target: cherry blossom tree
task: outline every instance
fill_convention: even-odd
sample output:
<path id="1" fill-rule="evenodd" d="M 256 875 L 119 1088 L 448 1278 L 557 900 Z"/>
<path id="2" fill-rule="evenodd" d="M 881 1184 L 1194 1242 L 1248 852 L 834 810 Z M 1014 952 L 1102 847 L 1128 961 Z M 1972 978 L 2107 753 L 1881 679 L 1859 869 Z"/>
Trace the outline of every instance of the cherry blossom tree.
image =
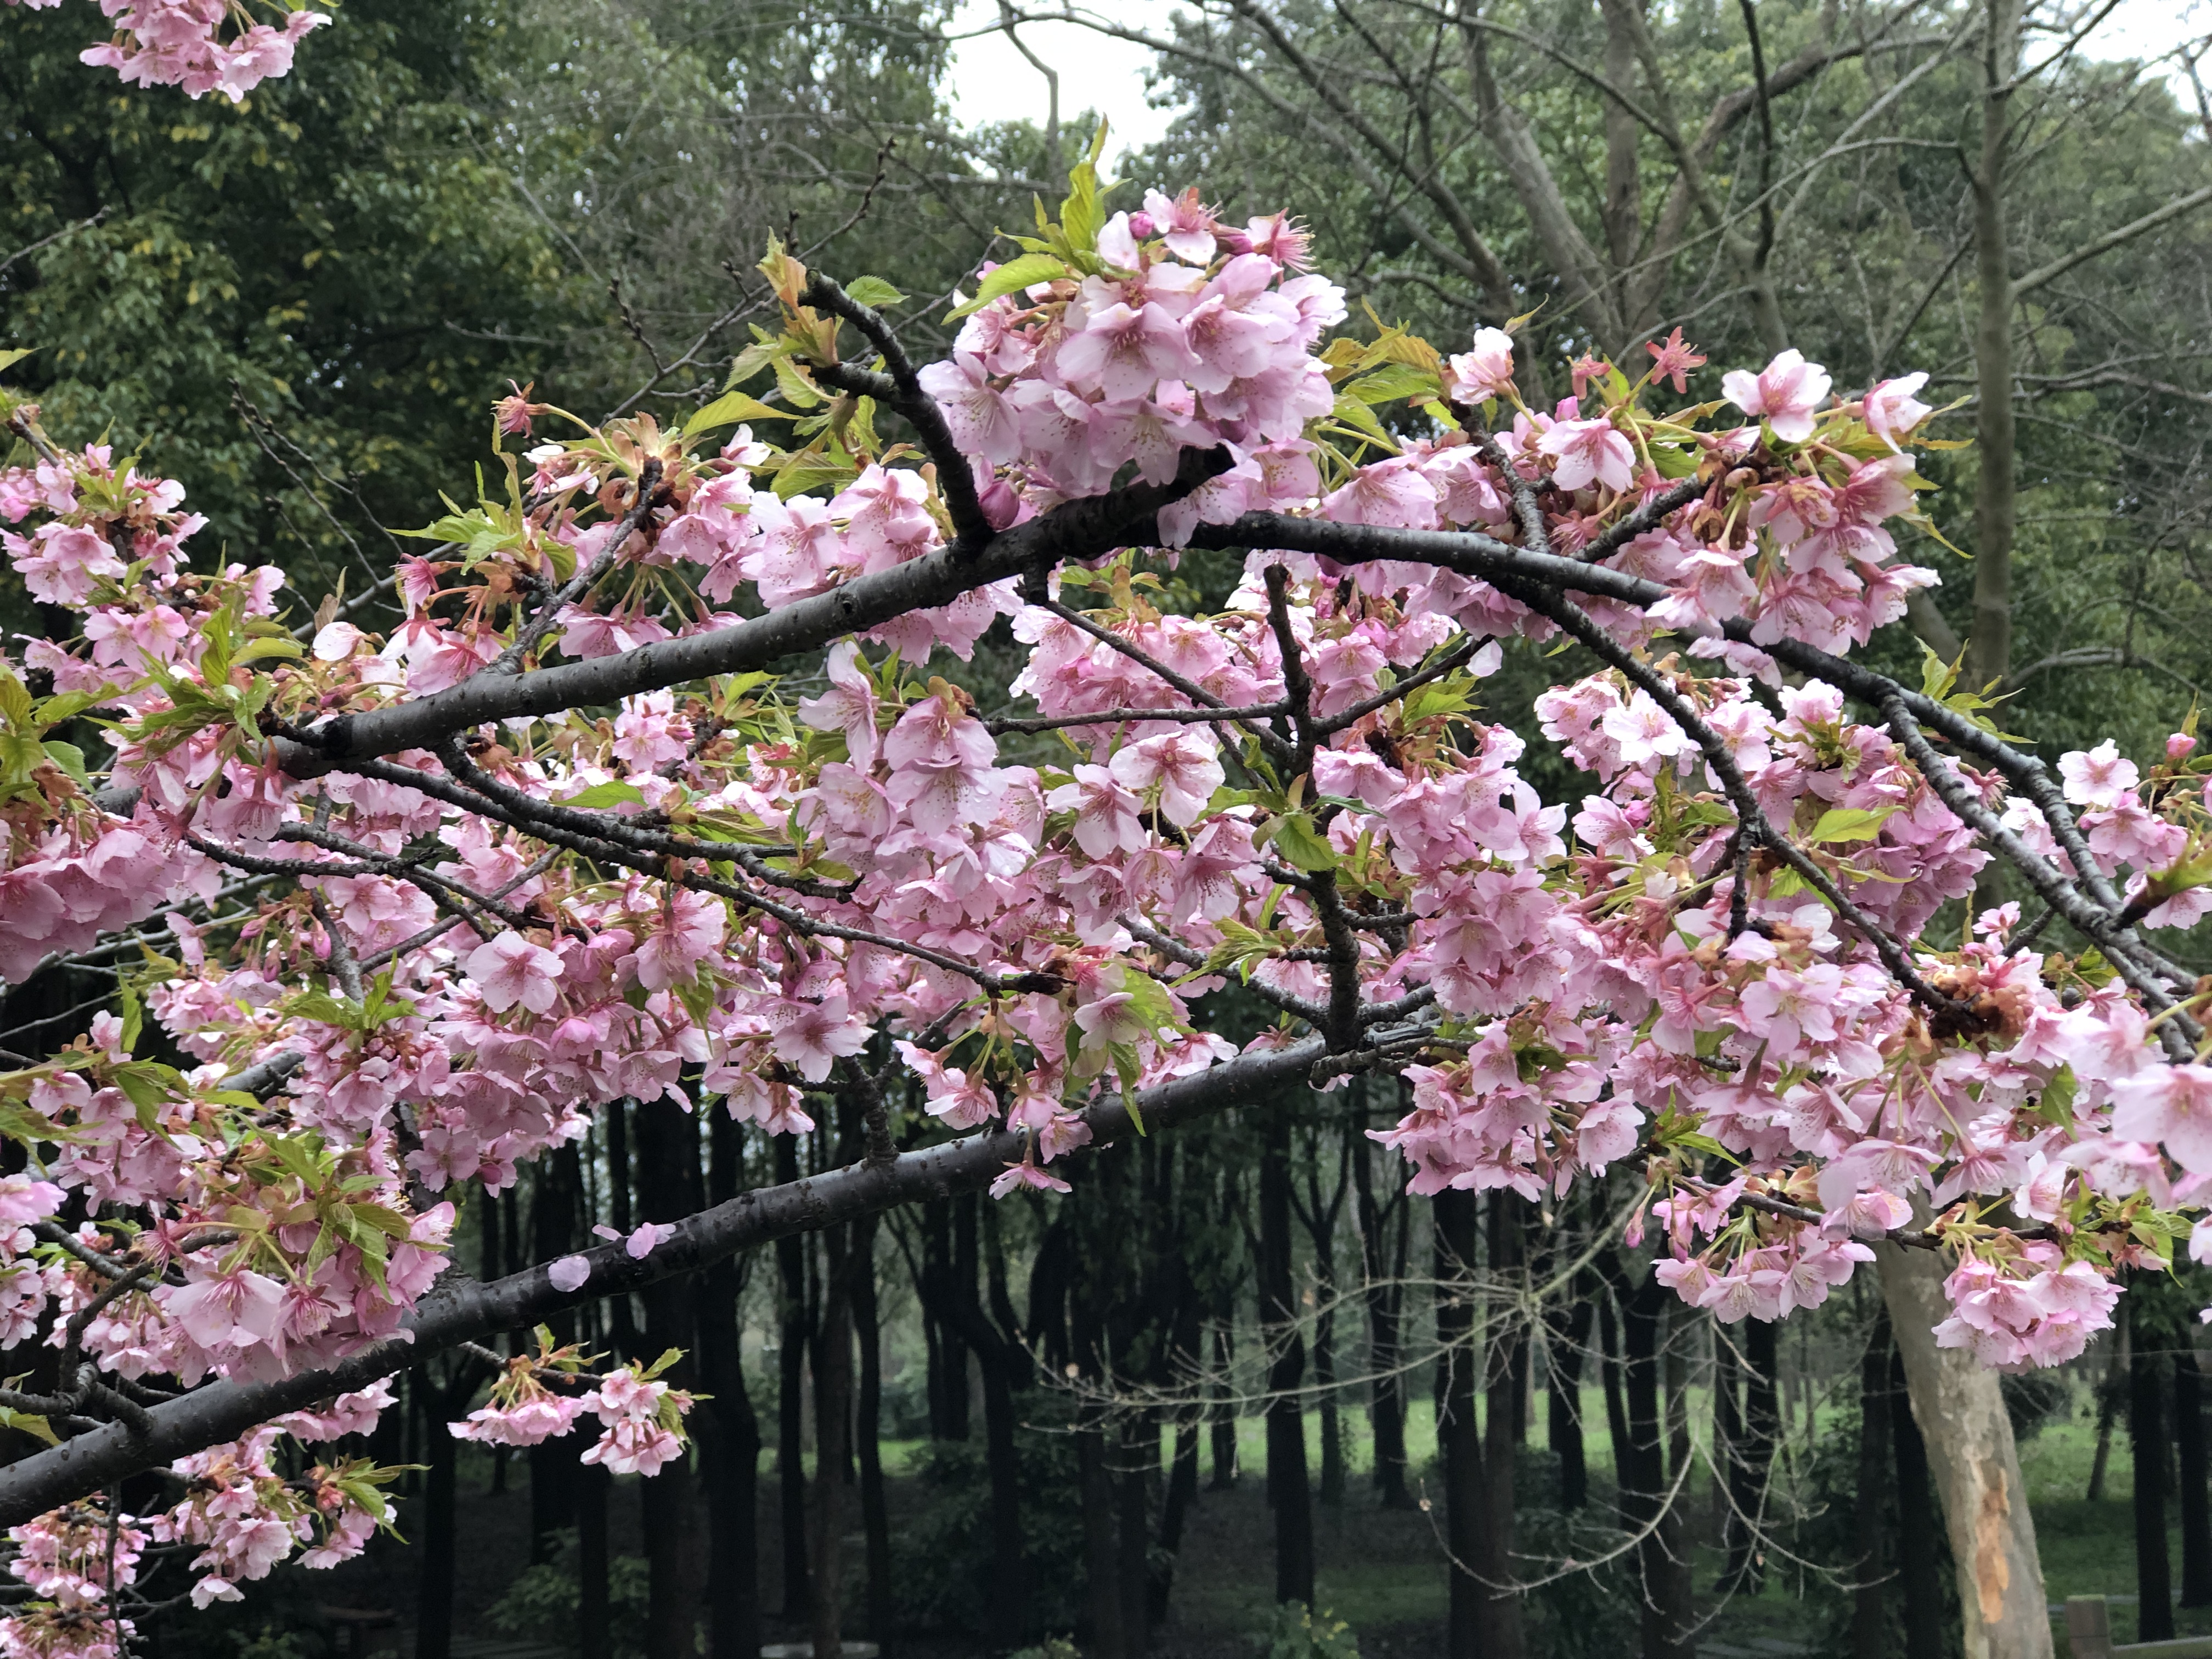
<path id="1" fill-rule="evenodd" d="M 388 1518 L 382 1469 L 335 1455 L 286 1479 L 279 1441 L 319 1446 L 373 1425 L 401 1367 L 793 1234 L 957 1189 L 1059 1191 L 1081 1148 L 1360 1073 L 1406 1079 L 1413 1109 L 1387 1133 L 1415 1192 L 1556 1194 L 1625 1169 L 1641 1194 L 1618 1223 L 1676 1294 L 1727 1323 L 1817 1306 L 1884 1249 L 1942 1263 L 1903 1353 L 1933 1399 L 1945 1353 L 1996 1368 L 2060 1364 L 2112 1323 L 2118 1273 L 2211 1246 L 2212 1091 L 2198 983 L 2158 941 L 2212 909 L 2207 782 L 2191 721 L 2145 762 L 2105 745 L 2045 768 L 1935 659 L 1916 687 L 1852 659 L 1932 577 L 1897 557 L 1930 414 L 1910 379 L 1842 393 L 1796 351 L 1726 375 L 1718 402 L 1683 402 L 1697 354 L 1677 336 L 1625 365 L 1583 356 L 1551 409 L 1522 399 L 1500 331 L 1451 354 L 1374 319 L 1357 331 L 1288 213 L 1224 224 L 1189 189 L 1111 211 L 1091 149 L 1056 218 L 976 278 L 948 360 L 917 367 L 879 311 L 896 290 L 766 258 L 781 319 L 734 362 L 725 394 L 673 427 L 642 413 L 594 424 L 514 392 L 494 409 L 492 463 L 392 573 L 399 627 L 370 634 L 335 597 L 296 617 L 280 569 L 198 547 L 187 489 L 0 395 L 18 457 L 0 475 L 1 546 L 33 598 L 77 619 L 73 637 L 20 640 L 0 674 L 0 976 L 15 983 L 135 939 L 112 1007 L 0 1072 L 5 1341 L 38 1357 L 0 1406 L 52 1445 L 0 1470 L 0 1514 L 35 1597 L 0 1622 L 10 1653 L 119 1652 L 143 1552 L 184 1544 L 202 1606 L 290 1559 L 331 1565 Z M 445 1268 L 456 1182 L 501 1189 L 617 1100 L 665 1098 L 788 1135 L 837 1098 L 866 1122 L 864 1157 L 485 1284 Z M 649 1474 L 681 1453 L 690 1401 L 653 1362 L 543 1340 L 513 1360 L 456 1435 L 511 1447 L 594 1432 L 587 1461 Z M 1981 1494 L 1945 1491 L 1972 1647 L 2033 1599 L 2019 1651 L 2049 1639 L 2008 1438 Z M 1578 647 L 1577 678 L 1538 697 L 1533 721 L 1586 783 L 1578 807 L 1545 804 L 1480 699 L 1508 643 Z M 1244 579 L 1213 615 L 1172 609 L 1165 577 L 1187 548 L 1242 550 Z M 939 673 L 1005 619 L 1024 660 L 991 708 Z M 902 1152 L 887 1100 L 908 1076 L 956 1139 Z M 1236 982 L 1276 1019 L 1241 1048 L 1212 1030 L 1206 998 Z M 173 1476 L 167 1507 L 122 1514 L 116 1483 L 149 1470 Z M 2035 909 L 1970 903 L 1993 864 Z"/>

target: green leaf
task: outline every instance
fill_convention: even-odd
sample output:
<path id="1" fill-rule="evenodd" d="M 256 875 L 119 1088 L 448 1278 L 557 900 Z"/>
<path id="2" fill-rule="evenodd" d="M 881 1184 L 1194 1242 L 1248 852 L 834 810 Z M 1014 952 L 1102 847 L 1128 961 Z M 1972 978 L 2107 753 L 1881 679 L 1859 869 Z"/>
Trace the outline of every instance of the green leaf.
<path id="1" fill-rule="evenodd" d="M 288 638 L 258 638 L 249 641 L 238 653 L 235 661 L 241 664 L 270 658 L 296 659 L 305 655 L 305 648 L 301 644 Z"/>
<path id="2" fill-rule="evenodd" d="M 2117 975 L 2108 962 L 2094 946 L 2086 948 L 2076 960 L 2074 969 L 2084 980 L 2094 986 L 2100 988 L 2111 982 Z"/>
<path id="3" fill-rule="evenodd" d="M 137 1122 L 149 1133 L 167 1141 L 167 1137 L 159 1127 L 159 1109 L 176 1097 L 181 1077 L 173 1068 L 151 1061 L 133 1061 L 116 1067 L 112 1074 L 116 1084 L 133 1104 Z"/>
<path id="4" fill-rule="evenodd" d="M 23 1431 L 51 1446 L 58 1447 L 61 1443 L 46 1417 L 21 1412 L 11 1407 L 0 1407 L 0 1425 Z M 0 353 L 0 367 L 4 367 L 6 362 L 26 354 L 20 351 Z"/>
<path id="5" fill-rule="evenodd" d="M 773 366 L 778 386 L 789 403 L 796 409 L 808 410 L 817 408 L 824 401 L 822 392 L 788 359 L 778 358 Z"/>
<path id="6" fill-rule="evenodd" d="M 1853 809 L 1834 808 L 1824 812 L 1807 839 L 1813 844 L 1871 841 L 1878 836 L 1884 823 L 1898 808 L 1894 805 L 1878 809 Z"/>
<path id="7" fill-rule="evenodd" d="M 584 809 L 603 809 L 619 805 L 644 805 L 644 795 L 635 785 L 618 780 L 612 780 L 594 786 L 557 804 Z"/>
<path id="8" fill-rule="evenodd" d="M 1361 433 L 1395 453 L 1396 450 L 1395 443 L 1367 403 L 1352 396 L 1338 395 L 1332 413 L 1334 420 Z"/>
<path id="9" fill-rule="evenodd" d="M 82 789 L 89 793 L 91 789 L 85 758 L 79 746 L 63 741 L 48 739 L 41 746 L 46 755 Z"/>
<path id="10" fill-rule="evenodd" d="M 2077 1080 L 2069 1066 L 2062 1066 L 2045 1084 L 2037 1103 L 2037 1114 L 2060 1127 L 2069 1127 L 2073 1121 L 2073 1109 L 2078 1088 Z"/>
<path id="11" fill-rule="evenodd" d="M 726 392 L 744 385 L 789 349 L 788 342 L 778 337 L 761 338 L 742 350 L 733 358 L 731 370 L 723 384 Z"/>
<path id="12" fill-rule="evenodd" d="M 728 392 L 699 410 L 684 425 L 684 436 L 690 437 L 715 428 L 757 420 L 791 420 L 796 418 L 794 411 L 775 407 L 742 392 Z"/>
<path id="13" fill-rule="evenodd" d="M 1694 476 L 1701 459 L 1695 450 L 1657 443 L 1650 443 L 1649 450 L 1653 466 L 1662 478 L 1677 480 Z"/>
<path id="14" fill-rule="evenodd" d="M 864 276 L 847 286 L 846 292 L 850 298 L 859 304 L 878 309 L 902 303 L 907 296 L 883 278 L 872 276 Z"/>
<path id="15" fill-rule="evenodd" d="M 1075 275 L 1065 260 L 1051 254 L 1027 253 L 1003 264 L 984 276 L 973 299 L 947 314 L 946 321 L 957 320 L 979 310 L 1000 296 L 1020 291 L 1036 283 Z"/>
<path id="16" fill-rule="evenodd" d="M 0 717 L 11 727 L 27 728 L 33 724 L 33 702 L 27 689 L 4 665 L 0 665 Z"/>
<path id="17" fill-rule="evenodd" d="M 120 981 L 118 988 L 123 1011 L 121 1040 L 121 1048 L 125 1054 L 132 1053 L 143 1026 L 143 1004 L 135 987 L 127 976 Z"/>
<path id="18" fill-rule="evenodd" d="M 0 350 L 0 371 L 3 371 L 31 355 L 38 348 L 17 348 Z"/>
<path id="19" fill-rule="evenodd" d="M 1341 389 L 1343 395 L 1372 405 L 1415 398 L 1435 398 L 1439 389 L 1437 375 L 1408 364 L 1390 363 L 1359 378 Z"/>
<path id="20" fill-rule="evenodd" d="M 1273 846 L 1288 863 L 1310 873 L 1335 869 L 1339 862 L 1334 848 L 1317 830 L 1311 817 L 1304 812 L 1293 812 L 1279 819 L 1271 838 Z"/>
<path id="21" fill-rule="evenodd" d="M 1683 803 L 1675 815 L 1675 823 L 1680 828 L 1705 826 L 1724 827 L 1735 825 L 1737 816 L 1729 808 L 1718 802 L 1692 800 Z"/>
<path id="22" fill-rule="evenodd" d="M 1948 694 L 1955 682 L 1964 659 L 1965 653 L 1963 647 L 1958 660 L 1948 664 L 1931 648 L 1922 641 L 1922 691 L 1924 696 L 1939 701 Z"/>

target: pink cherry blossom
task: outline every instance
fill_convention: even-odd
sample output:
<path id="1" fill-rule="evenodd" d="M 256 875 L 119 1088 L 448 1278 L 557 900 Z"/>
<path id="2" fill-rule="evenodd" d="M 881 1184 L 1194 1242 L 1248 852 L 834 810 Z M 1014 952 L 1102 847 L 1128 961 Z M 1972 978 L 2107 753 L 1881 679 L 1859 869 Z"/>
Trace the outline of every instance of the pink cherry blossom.
<path id="1" fill-rule="evenodd" d="M 1730 370 L 1723 379 L 1723 394 L 1747 414 L 1764 417 L 1778 439 L 1786 443 L 1802 443 L 1812 436 L 1814 414 L 1828 394 L 1832 382 L 1825 368 L 1808 362 L 1795 348 L 1782 351 L 1757 375 L 1743 370 Z"/>

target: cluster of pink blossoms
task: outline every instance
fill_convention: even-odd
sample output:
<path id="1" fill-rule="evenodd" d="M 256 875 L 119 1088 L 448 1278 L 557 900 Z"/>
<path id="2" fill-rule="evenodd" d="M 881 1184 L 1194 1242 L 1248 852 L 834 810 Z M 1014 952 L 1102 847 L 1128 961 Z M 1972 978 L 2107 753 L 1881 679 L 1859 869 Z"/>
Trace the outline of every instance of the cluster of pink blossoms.
<path id="1" fill-rule="evenodd" d="M 148 1544 L 195 1546 L 193 1605 L 241 1599 L 238 1583 L 259 1579 L 296 1553 L 306 1568 L 329 1568 L 359 1554 L 376 1527 L 390 1518 L 379 1487 L 396 1472 L 375 1471 L 360 1461 L 313 1467 L 289 1480 L 270 1462 L 270 1454 L 282 1433 L 309 1443 L 368 1431 L 394 1399 L 384 1382 L 367 1389 L 338 1396 L 319 1411 L 293 1414 L 235 1443 L 176 1462 L 170 1471 L 185 1482 L 186 1496 L 167 1510 L 149 1516 L 110 1515 L 101 1501 L 66 1505 L 8 1532 L 15 1551 L 8 1568 L 37 1598 L 0 1620 L 0 1651 L 11 1659 L 118 1659 L 135 1627 L 116 1613 L 115 1596 L 137 1583 Z"/>
<path id="2" fill-rule="evenodd" d="M 52 1163 L 0 1187 L 0 1342 L 53 1342 L 106 1279 L 86 1258 L 149 1272 L 82 1332 L 82 1352 L 114 1377 L 270 1377 L 319 1367 L 400 1329 L 440 1267 L 454 1182 L 500 1189 L 623 1097 L 716 1107 L 772 1134 L 811 1129 L 810 1097 L 899 1060 L 935 1119 L 1022 1137 L 994 1189 L 1050 1188 L 1102 1097 L 1206 1075 L 1241 1058 L 1195 1005 L 1233 977 L 1279 1017 L 1249 1053 L 1328 1036 L 1321 1081 L 1370 1066 L 1410 1079 L 1413 1109 L 1389 1133 L 1416 1188 L 1552 1192 L 1636 1160 L 1675 1290 L 1726 1321 L 1814 1306 L 1920 1208 L 1959 1260 L 1941 1339 L 2002 1365 L 2063 1360 L 2110 1321 L 2109 1276 L 2185 1234 L 2212 1171 L 2212 1067 L 2177 1055 L 2108 963 L 2035 948 L 2014 906 L 1987 911 L 1965 943 L 1923 938 L 1939 908 L 1972 894 L 1996 823 L 2061 877 L 2115 887 L 2148 935 L 2203 914 L 2207 773 L 2185 732 L 2147 773 L 2107 746 L 2066 757 L 2048 799 L 1948 761 L 1944 795 L 1897 729 L 1857 720 L 1835 684 L 1783 684 L 1765 647 L 1848 651 L 1933 578 L 1897 561 L 1893 526 L 1911 514 L 1917 376 L 1844 398 L 1796 353 L 1724 379 L 1729 425 L 1663 402 L 1703 361 L 1675 336 L 1641 378 L 1586 358 L 1547 410 L 1522 398 L 1512 340 L 1492 330 L 1450 358 L 1398 331 L 1331 338 L 1344 307 L 1282 215 L 1225 226 L 1189 191 L 1074 222 L 982 283 L 949 359 L 918 373 L 955 449 L 925 465 L 881 440 L 803 269 L 770 258 L 787 325 L 738 365 L 776 370 L 783 408 L 732 395 L 750 425 L 629 417 L 530 448 L 501 498 L 452 513 L 395 574 L 399 625 L 386 637 L 335 613 L 294 624 L 275 568 L 191 571 L 181 489 L 50 447 L 0 477 L 6 556 L 39 598 L 83 618 L 80 641 L 27 641 L 0 679 L 4 977 L 132 924 L 164 952 L 131 976 L 127 1013 L 0 1081 Z M 1004 531 L 1119 488 L 1174 479 L 1197 453 L 1217 470 L 1156 515 L 1158 550 L 1107 547 L 853 629 L 810 674 L 749 673 L 631 691 L 607 711 L 519 715 L 374 758 L 289 767 L 341 718 L 364 725 L 465 684 L 722 633 L 834 591 L 935 578 L 969 515 Z M 197 1547 L 204 1600 L 291 1553 L 337 1559 L 382 1513 L 367 1473 L 329 1471 L 313 1504 L 270 1482 L 270 1446 L 374 1412 L 365 1396 L 185 1460 L 194 1495 L 145 1531 Z M 520 1446 L 599 1419 L 593 1462 L 649 1473 L 680 1453 L 686 1397 L 635 1365 L 597 1376 L 546 1352 L 515 1362 L 457 1434 Z M 1554 642 L 1565 629 L 1609 665 L 1536 700 L 1540 735 L 1590 780 L 1579 805 L 1547 805 L 1520 771 L 1524 739 L 1477 711 L 1508 641 Z M 1200 539 L 1261 549 L 1218 615 L 1184 615 L 1159 567 Z M 997 707 L 928 672 L 936 649 L 966 659 L 998 617 L 1027 656 Z M 1567 605 L 1492 570 L 1569 554 L 1589 580 Z M 118 722 L 104 767 L 50 734 L 90 708 Z M 198 1064 L 180 1072 L 133 1054 L 143 1010 Z M 519 392 L 499 407 L 510 436 L 550 412 Z M 36 1235 L 80 1194 L 104 1219 Z M 577 1293 L 592 1264 L 566 1257 L 552 1279 Z M 10 428 L 44 444 L 27 406 L 6 403 Z"/>
<path id="3" fill-rule="evenodd" d="M 283 13 L 280 25 L 257 21 L 240 0 L 100 0 L 100 9 L 116 27 L 113 40 L 84 49 L 80 57 L 88 65 L 113 70 L 127 85 L 181 87 L 193 100 L 216 91 L 238 104 L 262 81 L 283 76 L 292 70 L 295 46 L 309 32 L 332 21 L 325 13 L 301 9 Z M 43 9 L 59 4 L 61 0 L 0 0 L 0 3 Z"/>
<path id="4" fill-rule="evenodd" d="M 548 1334 L 539 1332 L 539 1352 L 512 1359 L 496 1381 L 487 1405 L 450 1427 L 455 1437 L 489 1444 L 526 1448 L 568 1433 L 586 1412 L 597 1416 L 604 1431 L 580 1461 L 603 1466 L 611 1473 L 651 1475 L 684 1454 L 687 1439 L 683 1423 L 695 1402 L 692 1396 L 658 1379 L 658 1374 L 677 1357 L 672 1353 L 649 1368 L 632 1363 L 594 1377 L 584 1370 L 585 1360 L 575 1347 L 551 1348 Z M 586 1380 L 597 1386 L 576 1392 Z"/>

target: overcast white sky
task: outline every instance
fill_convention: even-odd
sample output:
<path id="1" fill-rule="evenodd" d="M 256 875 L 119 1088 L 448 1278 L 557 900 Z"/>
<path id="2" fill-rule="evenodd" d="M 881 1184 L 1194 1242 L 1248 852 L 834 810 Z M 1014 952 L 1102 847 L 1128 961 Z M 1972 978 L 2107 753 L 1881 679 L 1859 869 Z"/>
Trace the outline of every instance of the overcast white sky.
<path id="1" fill-rule="evenodd" d="M 1063 114 L 1093 106 L 1109 116 L 1114 137 L 1109 157 L 1123 147 L 1148 143 L 1164 134 L 1174 112 L 1150 107 L 1146 99 L 1145 72 L 1153 59 L 1146 48 L 1074 25 L 1047 23 L 1023 26 L 1023 41 L 1059 72 Z M 1002 33 L 994 32 L 963 40 L 955 49 L 951 83 L 956 112 L 963 124 L 1026 118 L 1042 122 L 1048 108 L 1045 82 Z M 2091 38 L 2091 49 L 2100 58 L 2148 58 L 2163 53 L 2212 23 L 2212 0 L 2124 0 Z M 1096 10 L 1125 27 L 1161 34 L 1176 7 L 1175 0 L 1096 0 Z M 956 17 L 955 32 L 988 29 L 1000 15 L 996 0 L 963 0 Z"/>

